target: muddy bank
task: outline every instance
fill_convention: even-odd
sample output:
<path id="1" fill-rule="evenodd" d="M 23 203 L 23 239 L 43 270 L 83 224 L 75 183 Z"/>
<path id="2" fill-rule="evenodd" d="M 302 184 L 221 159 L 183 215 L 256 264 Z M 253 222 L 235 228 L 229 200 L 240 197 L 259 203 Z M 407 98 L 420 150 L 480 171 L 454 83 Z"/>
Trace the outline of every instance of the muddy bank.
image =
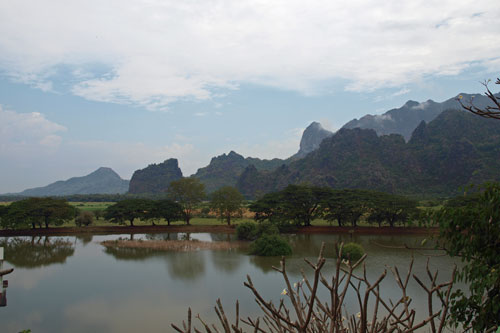
<path id="1" fill-rule="evenodd" d="M 79 227 L 61 227 L 37 229 L 9 230 L 0 230 L 0 236 L 37 236 L 41 235 L 52 236 L 62 236 L 83 234 L 86 233 L 98 235 L 113 234 L 141 234 L 148 233 L 193 232 L 220 233 L 231 234 L 235 233 L 235 226 L 219 225 L 173 225 L 169 226 L 163 225 L 157 226 L 101 226 Z M 360 234 L 384 234 L 388 235 L 407 234 L 435 234 L 439 232 L 439 228 L 403 227 L 358 227 L 354 228 L 350 227 L 324 226 L 309 226 L 295 229 L 292 233 L 329 234 L 343 234 L 347 233 Z"/>

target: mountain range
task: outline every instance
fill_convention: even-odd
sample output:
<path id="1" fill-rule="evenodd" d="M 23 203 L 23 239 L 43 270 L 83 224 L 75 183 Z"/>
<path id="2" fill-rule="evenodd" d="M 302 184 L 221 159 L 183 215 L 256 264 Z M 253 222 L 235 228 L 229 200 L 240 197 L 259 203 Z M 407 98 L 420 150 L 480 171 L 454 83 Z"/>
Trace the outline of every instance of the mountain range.
<path id="1" fill-rule="evenodd" d="M 390 192 L 416 195 L 423 193 L 438 195 L 449 195 L 455 193 L 459 187 L 473 181 L 489 180 L 498 178 L 496 170 L 489 166 L 497 164 L 498 155 L 495 147 L 499 122 L 483 119 L 461 111 L 447 111 L 461 109 L 458 99 L 454 97 L 440 103 L 431 100 L 421 103 L 409 101 L 402 106 L 379 115 L 369 115 L 348 122 L 336 133 L 324 129 L 320 123 L 314 121 L 304 130 L 298 152 L 287 159 L 266 160 L 243 156 L 233 151 L 213 158 L 207 166 L 199 169 L 191 176 L 202 180 L 209 194 L 222 186 L 235 186 L 248 198 L 254 198 L 264 193 L 282 188 L 291 183 L 307 183 L 341 188 L 367 188 Z M 183 177 L 177 159 L 168 159 L 162 163 L 150 165 L 135 172 L 130 181 L 123 180 L 110 168 L 101 168 L 89 175 L 57 182 L 41 188 L 26 190 L 18 194 L 26 196 L 67 195 L 73 194 L 110 193 L 152 194 L 165 192 L 170 182 Z M 481 107 L 488 105 L 488 98 L 479 94 L 461 94 L 464 101 L 474 101 L 474 105 Z M 486 137 L 480 133 L 489 133 Z"/>
<path id="2" fill-rule="evenodd" d="M 264 193 L 281 189 L 289 184 L 305 183 L 336 188 L 355 188 L 372 189 L 387 192 L 418 196 L 448 196 L 457 194 L 466 184 L 500 180 L 500 122 L 482 118 L 460 110 L 448 110 L 443 112 L 428 124 L 424 121 L 415 129 L 409 141 L 405 141 L 403 136 L 395 134 L 378 136 L 375 130 L 357 128 L 351 129 L 343 128 L 332 136 L 323 140 L 319 148 L 301 159 L 280 167 L 272 172 L 263 172 L 249 166 L 242 174 L 237 183 L 237 188 L 248 198 L 254 198 Z"/>

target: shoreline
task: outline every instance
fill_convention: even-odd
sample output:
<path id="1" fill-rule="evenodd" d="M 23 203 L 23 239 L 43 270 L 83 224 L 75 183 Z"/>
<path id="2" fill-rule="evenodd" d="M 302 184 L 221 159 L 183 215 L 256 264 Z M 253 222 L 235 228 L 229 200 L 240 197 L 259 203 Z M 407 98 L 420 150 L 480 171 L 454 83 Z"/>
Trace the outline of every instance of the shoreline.
<path id="1" fill-rule="evenodd" d="M 165 225 L 158 225 L 156 226 L 101 226 L 79 227 L 61 227 L 34 229 L 8 230 L 0 230 L 0 237 L 19 236 L 64 236 L 86 234 L 100 235 L 113 234 L 132 234 L 155 233 L 183 232 L 202 233 L 220 233 L 231 234 L 235 233 L 236 226 L 218 225 L 173 225 L 169 226 Z M 410 234 L 420 235 L 435 234 L 439 233 L 439 228 L 411 227 L 358 227 L 354 228 L 350 227 L 326 226 L 310 226 L 298 228 L 288 233 L 307 234 L 358 234 L 405 235 Z"/>

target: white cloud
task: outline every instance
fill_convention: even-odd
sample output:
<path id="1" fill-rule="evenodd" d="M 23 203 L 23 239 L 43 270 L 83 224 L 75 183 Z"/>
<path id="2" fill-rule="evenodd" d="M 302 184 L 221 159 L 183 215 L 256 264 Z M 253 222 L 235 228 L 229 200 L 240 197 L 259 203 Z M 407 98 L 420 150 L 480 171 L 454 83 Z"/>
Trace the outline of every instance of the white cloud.
<path id="1" fill-rule="evenodd" d="M 356 91 L 399 86 L 414 82 L 431 75 L 454 75 L 468 68 L 473 63 L 497 72 L 500 68 L 498 36 L 500 32 L 500 2 L 488 0 L 444 0 L 431 4 L 423 0 L 403 1 L 396 0 L 382 1 L 355 0 L 348 3 L 319 0 L 306 3 L 296 0 L 259 1 L 253 0 L 232 1 L 226 0 L 197 1 L 151 0 L 102 1 L 92 0 L 82 2 L 18 0 L 1 2 L 0 9 L 0 70 L 23 82 L 29 82 L 43 90 L 52 90 L 53 71 L 61 64 L 73 68 L 75 83 L 71 89 L 76 94 L 92 100 L 141 105 L 149 109 L 164 109 L 173 101 L 187 98 L 208 99 L 220 93 L 220 89 L 236 89 L 240 83 L 252 83 L 299 91 L 305 94 L 323 93 L 322 82 L 338 79 L 348 81 L 346 89 Z M 87 74 L 89 64 L 99 64 L 111 69 L 107 74 Z"/>
<path id="2" fill-rule="evenodd" d="M 414 110 L 422 110 L 428 107 L 429 103 L 428 101 L 420 103 L 417 105 L 412 107 L 411 109 Z"/>
<path id="3" fill-rule="evenodd" d="M 57 147 L 60 143 L 62 139 L 57 133 L 66 131 L 65 127 L 49 120 L 47 120 L 43 114 L 37 112 L 27 113 L 19 113 L 4 109 L 0 104 L 0 152 L 4 153 L 24 147 L 26 148 L 37 149 L 41 146 L 50 147 Z"/>

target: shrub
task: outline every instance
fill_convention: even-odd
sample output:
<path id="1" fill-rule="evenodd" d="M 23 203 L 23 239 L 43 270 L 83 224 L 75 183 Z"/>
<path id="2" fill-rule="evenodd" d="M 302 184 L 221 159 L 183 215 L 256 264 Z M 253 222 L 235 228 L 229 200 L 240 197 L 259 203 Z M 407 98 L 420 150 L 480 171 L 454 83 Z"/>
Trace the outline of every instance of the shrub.
<path id="1" fill-rule="evenodd" d="M 256 237 L 260 237 L 263 235 L 275 235 L 279 234 L 279 230 L 277 226 L 275 224 L 268 221 L 263 221 L 258 224 L 256 232 Z"/>
<path id="2" fill-rule="evenodd" d="M 250 249 L 250 253 L 255 255 L 262 256 L 270 256 L 289 255 L 293 252 L 288 242 L 276 234 L 268 235 L 270 234 L 264 234 L 252 243 Z"/>
<path id="3" fill-rule="evenodd" d="M 342 247 L 342 251 L 341 258 L 344 259 L 353 261 L 357 261 L 363 256 L 365 252 L 362 246 L 356 243 L 351 242 L 346 244 Z"/>
<path id="4" fill-rule="evenodd" d="M 258 227 L 256 223 L 252 222 L 244 222 L 236 226 L 236 234 L 238 239 L 243 240 L 255 240 L 257 237 L 257 229 Z"/>
<path id="5" fill-rule="evenodd" d="M 84 226 L 88 226 L 92 224 L 94 220 L 94 216 L 92 212 L 88 211 L 82 211 L 75 219 L 75 224 L 79 227 Z"/>

